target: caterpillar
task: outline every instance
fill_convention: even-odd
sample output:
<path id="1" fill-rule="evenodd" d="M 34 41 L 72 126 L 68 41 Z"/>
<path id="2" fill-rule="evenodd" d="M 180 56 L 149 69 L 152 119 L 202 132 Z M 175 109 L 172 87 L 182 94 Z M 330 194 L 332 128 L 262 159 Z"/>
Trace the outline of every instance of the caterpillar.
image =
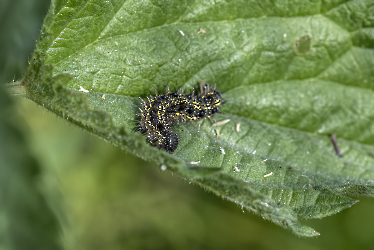
<path id="1" fill-rule="evenodd" d="M 219 108 L 222 102 L 221 93 L 214 88 L 204 83 L 200 83 L 200 93 L 196 96 L 193 90 L 190 94 L 186 95 L 177 91 L 171 93 L 168 87 L 166 94 L 150 96 L 146 102 L 140 98 L 142 102 L 142 107 L 139 114 L 140 118 L 139 127 L 135 130 L 141 132 L 147 137 L 146 142 L 160 149 L 164 149 L 169 153 L 173 153 L 178 146 L 179 138 L 172 130 L 173 125 L 180 121 L 199 121 L 206 118 L 212 117 L 215 113 L 219 112 Z"/>

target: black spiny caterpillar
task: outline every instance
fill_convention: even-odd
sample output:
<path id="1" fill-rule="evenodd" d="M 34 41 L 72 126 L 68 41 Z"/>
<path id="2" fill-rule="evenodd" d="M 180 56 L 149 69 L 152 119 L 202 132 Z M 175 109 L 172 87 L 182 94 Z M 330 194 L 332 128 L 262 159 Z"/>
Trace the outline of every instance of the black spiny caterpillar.
<path id="1" fill-rule="evenodd" d="M 146 135 L 148 143 L 161 149 L 162 148 L 172 154 L 178 146 L 179 138 L 177 134 L 173 133 L 172 126 L 178 121 L 185 121 L 189 120 L 196 121 L 211 117 L 216 113 L 219 112 L 219 106 L 222 104 L 221 93 L 214 88 L 204 84 L 200 84 L 200 93 L 194 96 L 194 92 L 187 95 L 182 93 L 174 92 L 173 93 L 168 89 L 166 93 L 162 95 L 150 96 L 147 101 L 142 101 L 142 108 L 140 111 L 140 123 L 137 129 L 139 131 Z"/>

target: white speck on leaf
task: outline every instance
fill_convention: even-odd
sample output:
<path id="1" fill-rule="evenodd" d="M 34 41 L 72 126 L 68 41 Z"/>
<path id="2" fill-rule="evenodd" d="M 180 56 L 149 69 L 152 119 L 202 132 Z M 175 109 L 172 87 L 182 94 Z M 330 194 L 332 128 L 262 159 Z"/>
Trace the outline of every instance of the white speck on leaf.
<path id="1" fill-rule="evenodd" d="M 231 120 L 227 119 L 226 120 L 220 121 L 213 124 L 212 125 L 213 127 L 223 125 L 229 122 Z"/>
<path id="2" fill-rule="evenodd" d="M 240 130 L 240 123 L 236 123 L 236 132 L 239 132 Z"/>
<path id="3" fill-rule="evenodd" d="M 268 177 L 274 174 L 272 173 L 274 172 L 270 172 L 269 174 L 264 175 L 264 178 Z"/>
<path id="4" fill-rule="evenodd" d="M 78 87 L 80 87 L 79 91 L 86 93 L 87 93 L 90 91 L 85 89 L 81 86 Z"/>

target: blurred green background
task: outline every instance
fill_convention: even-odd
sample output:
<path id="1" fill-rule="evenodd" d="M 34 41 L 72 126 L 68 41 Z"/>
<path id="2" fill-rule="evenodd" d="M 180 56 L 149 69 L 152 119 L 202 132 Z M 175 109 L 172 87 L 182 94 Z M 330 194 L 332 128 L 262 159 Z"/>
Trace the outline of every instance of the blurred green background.
<path id="1" fill-rule="evenodd" d="M 22 122 L 21 127 L 29 147 L 42 167 L 41 175 L 38 184 L 49 205 L 56 215 L 61 226 L 61 242 L 66 249 L 259 249 L 374 249 L 374 200 L 369 198 L 360 198 L 360 203 L 336 215 L 320 220 L 301 221 L 315 229 L 322 234 L 316 238 L 298 238 L 291 233 L 246 211 L 232 203 L 221 199 L 184 180 L 168 171 L 164 172 L 157 166 L 143 161 L 59 118 L 31 101 L 16 96 L 15 100 L 17 113 Z M 47 12 L 50 2 L 46 0 L 0 0 L 0 84 L 20 79 L 26 68 L 41 27 L 43 18 Z"/>

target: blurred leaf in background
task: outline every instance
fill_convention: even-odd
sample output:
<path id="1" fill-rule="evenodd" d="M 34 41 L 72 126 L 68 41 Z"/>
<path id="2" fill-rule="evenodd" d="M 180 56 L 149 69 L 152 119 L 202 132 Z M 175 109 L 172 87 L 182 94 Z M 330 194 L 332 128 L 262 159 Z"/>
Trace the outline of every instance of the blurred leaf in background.
<path id="1" fill-rule="evenodd" d="M 0 84 L 0 189 L 0 209 L 1 245 L 2 249 L 62 249 L 60 237 L 60 227 L 56 217 L 43 196 L 43 187 L 39 186 L 40 180 L 40 167 L 38 163 L 32 155 L 21 131 L 23 120 L 19 118 L 13 105 L 13 101 L 5 90 L 4 86 Z"/>
<path id="2" fill-rule="evenodd" d="M 169 173 L 159 172 L 156 166 L 148 164 L 72 126 L 68 126 L 61 120 L 25 100 L 18 100 L 20 113 L 24 116 L 31 131 L 25 130 L 34 153 L 43 165 L 43 177 L 40 183 L 41 189 L 58 218 L 62 228 L 64 246 L 68 249 L 136 249 L 193 248 L 200 249 L 237 248 L 272 249 L 280 246 L 289 249 L 316 249 L 338 247 L 342 249 L 363 248 L 370 248 L 373 242 L 371 235 L 374 218 L 370 213 L 373 202 L 367 199 L 347 211 L 321 221 L 307 221 L 309 226 L 318 227 L 322 235 L 318 241 L 311 239 L 299 239 L 289 233 L 247 213 L 242 214 L 240 207 L 230 204 L 180 180 Z"/>

